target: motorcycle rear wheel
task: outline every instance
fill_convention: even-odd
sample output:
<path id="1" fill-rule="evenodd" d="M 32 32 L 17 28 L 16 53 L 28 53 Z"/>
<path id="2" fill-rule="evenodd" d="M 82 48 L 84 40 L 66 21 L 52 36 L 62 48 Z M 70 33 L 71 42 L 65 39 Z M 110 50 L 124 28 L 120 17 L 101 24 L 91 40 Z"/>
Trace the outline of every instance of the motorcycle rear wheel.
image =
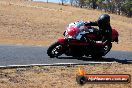
<path id="1" fill-rule="evenodd" d="M 103 49 L 104 53 L 103 51 L 103 56 L 104 56 L 110 51 L 112 47 L 112 43 L 109 44 L 104 46 Z"/>
<path id="2" fill-rule="evenodd" d="M 97 58 L 102 59 L 102 56 L 104 56 L 110 51 L 112 47 L 112 43 L 111 43 L 107 45 L 106 44 L 103 48 L 102 46 L 102 51 L 100 53 L 92 55 L 92 58 L 97 59 Z"/>
<path id="3" fill-rule="evenodd" d="M 62 45 L 60 43 L 56 42 L 54 43 L 48 48 L 47 53 L 50 58 L 58 57 L 59 56 L 63 54 L 62 47 Z"/>

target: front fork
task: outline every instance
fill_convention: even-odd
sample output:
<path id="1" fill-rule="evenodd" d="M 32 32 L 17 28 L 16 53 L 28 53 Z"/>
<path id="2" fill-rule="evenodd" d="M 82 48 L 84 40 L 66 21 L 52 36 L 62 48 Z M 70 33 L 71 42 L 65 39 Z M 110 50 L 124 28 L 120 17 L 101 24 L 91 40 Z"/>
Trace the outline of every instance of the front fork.
<path id="1" fill-rule="evenodd" d="M 67 51 L 66 50 L 68 45 L 67 46 L 68 42 L 68 39 L 64 38 L 60 38 L 60 40 L 59 38 L 57 42 L 61 44 L 62 46 L 63 52 Z"/>

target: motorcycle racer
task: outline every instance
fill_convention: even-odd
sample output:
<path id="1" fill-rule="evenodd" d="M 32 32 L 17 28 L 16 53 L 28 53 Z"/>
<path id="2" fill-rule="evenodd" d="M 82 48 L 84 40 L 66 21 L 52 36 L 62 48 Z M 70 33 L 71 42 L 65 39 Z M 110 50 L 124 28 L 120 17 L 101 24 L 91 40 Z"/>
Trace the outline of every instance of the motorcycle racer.
<path id="1" fill-rule="evenodd" d="M 99 27 L 99 31 L 98 31 L 101 36 L 100 42 L 104 43 L 102 44 L 107 43 L 111 43 L 112 39 L 112 29 L 110 23 L 110 16 L 107 14 L 102 14 L 98 19 L 97 21 L 93 22 L 85 22 L 85 26 L 98 26 Z M 88 41 L 92 43 L 92 44 L 97 42 L 99 41 L 90 40 Z"/>

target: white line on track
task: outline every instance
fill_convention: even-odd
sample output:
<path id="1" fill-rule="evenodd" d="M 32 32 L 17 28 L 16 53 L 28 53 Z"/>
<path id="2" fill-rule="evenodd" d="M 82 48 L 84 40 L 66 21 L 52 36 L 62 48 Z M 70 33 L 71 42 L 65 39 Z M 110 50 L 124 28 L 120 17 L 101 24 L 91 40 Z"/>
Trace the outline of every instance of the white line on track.
<path id="1" fill-rule="evenodd" d="M 26 67 L 39 66 L 67 66 L 71 65 L 69 66 L 76 65 L 83 65 L 96 64 L 105 64 L 118 63 L 116 62 L 88 62 L 86 63 L 61 63 L 47 64 L 34 64 L 20 65 L 10 65 L 4 66 L 0 66 L 0 68 L 13 68 Z"/>

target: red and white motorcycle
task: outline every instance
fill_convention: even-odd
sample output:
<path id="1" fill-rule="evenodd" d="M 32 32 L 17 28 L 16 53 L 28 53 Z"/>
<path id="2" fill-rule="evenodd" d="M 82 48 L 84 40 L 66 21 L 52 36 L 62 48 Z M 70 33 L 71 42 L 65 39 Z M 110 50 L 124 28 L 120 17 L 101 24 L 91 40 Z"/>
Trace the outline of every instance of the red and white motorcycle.
<path id="1" fill-rule="evenodd" d="M 75 37 L 76 33 L 77 34 L 79 28 L 84 28 L 84 23 L 83 21 L 79 21 L 74 23 L 69 24 L 69 25 L 66 29 L 63 35 L 64 35 L 64 38 L 59 38 L 56 42 L 49 46 L 48 50 L 47 51 L 48 56 L 51 58 L 57 57 L 62 55 L 63 54 L 67 55 L 68 56 L 79 57 L 88 56 L 86 57 L 91 57 L 95 58 L 96 57 L 100 57 L 104 56 L 111 50 L 112 46 L 112 42 L 117 42 L 118 42 L 118 38 L 119 34 L 118 33 L 115 29 L 112 29 L 112 41 L 111 43 L 106 43 L 104 44 L 100 42 L 95 43 L 97 44 L 92 45 L 87 41 L 88 39 L 98 41 L 100 35 L 98 35 L 98 29 L 93 27 L 88 27 L 87 30 L 80 32 L 80 35 L 79 33 L 81 40 L 81 41 L 76 38 Z"/>

